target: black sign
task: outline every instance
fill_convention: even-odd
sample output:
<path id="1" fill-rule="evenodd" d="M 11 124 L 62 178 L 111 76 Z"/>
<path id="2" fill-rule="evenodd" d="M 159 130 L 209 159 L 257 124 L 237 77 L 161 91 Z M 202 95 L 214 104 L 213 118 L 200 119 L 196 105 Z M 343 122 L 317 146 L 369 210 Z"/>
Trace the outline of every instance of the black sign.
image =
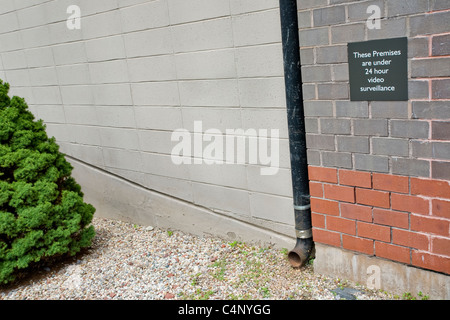
<path id="1" fill-rule="evenodd" d="M 407 37 L 397 38 L 367 41 L 363 42 L 348 43 L 349 81 L 350 79 L 350 99 L 353 101 L 403 101 L 408 100 L 407 54 Z"/>

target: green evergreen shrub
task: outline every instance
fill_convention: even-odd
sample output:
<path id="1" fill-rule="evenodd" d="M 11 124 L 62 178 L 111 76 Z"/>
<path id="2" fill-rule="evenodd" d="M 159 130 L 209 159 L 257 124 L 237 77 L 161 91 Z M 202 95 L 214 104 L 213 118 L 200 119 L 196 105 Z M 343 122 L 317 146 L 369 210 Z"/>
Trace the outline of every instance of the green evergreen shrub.
<path id="1" fill-rule="evenodd" d="M 95 209 L 92 205 L 84 203 L 81 188 L 71 176 L 73 167 L 66 160 L 54 138 L 48 138 L 42 119 L 36 122 L 24 99 L 15 96 L 11 98 L 8 95 L 9 85 L 0 80 L 0 284 L 11 282 L 17 275 L 17 271 L 28 267 L 34 262 L 65 255 L 74 255 L 82 249 L 91 245 L 91 241 L 95 234 L 94 227 L 90 225 Z"/>

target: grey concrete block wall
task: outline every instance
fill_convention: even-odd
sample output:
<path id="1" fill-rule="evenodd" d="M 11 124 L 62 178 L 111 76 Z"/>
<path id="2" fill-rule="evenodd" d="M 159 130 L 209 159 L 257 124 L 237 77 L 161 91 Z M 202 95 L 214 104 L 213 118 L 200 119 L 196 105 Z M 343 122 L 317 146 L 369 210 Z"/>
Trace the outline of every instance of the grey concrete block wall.
<path id="1" fill-rule="evenodd" d="M 297 0 L 299 23 L 299 33 L 304 86 L 305 112 L 307 119 L 308 149 L 310 165 L 418 176 L 423 177 L 448 179 L 444 172 L 448 165 L 448 159 L 440 152 L 431 153 L 428 149 L 436 146 L 434 141 L 442 134 L 444 125 L 437 125 L 439 121 L 445 125 L 450 120 L 448 56 L 449 48 L 448 40 L 450 12 L 450 4 L 437 1 L 363 0 L 319 1 Z M 408 73 L 409 101 L 350 101 L 346 43 L 396 37 L 408 37 Z M 367 11 L 370 5 L 376 5 L 380 10 L 380 28 L 369 28 L 368 21 L 372 11 Z M 427 148 L 418 148 L 426 142 Z"/>
<path id="2" fill-rule="evenodd" d="M 278 0 L 95 0 L 54 0 L 44 1 L 22 0 L 3 0 L 0 9 L 0 77 L 11 84 L 11 93 L 25 98 L 36 117 L 44 119 L 49 134 L 57 138 L 63 152 L 74 158 L 150 189 L 158 191 L 233 218 L 291 236 L 294 235 L 289 154 L 285 103 L 280 23 Z M 228 129 L 279 129 L 279 172 L 272 176 L 259 176 L 262 163 L 215 165 L 175 165 L 169 154 L 176 143 L 170 140 L 172 131 L 183 128 L 193 132 L 194 121 L 202 121 L 204 130 L 215 128 L 224 132 Z M 66 24 L 69 15 L 66 11 L 71 4 L 81 8 L 81 29 L 68 30 Z M 333 71 L 327 66 L 328 82 Z"/>

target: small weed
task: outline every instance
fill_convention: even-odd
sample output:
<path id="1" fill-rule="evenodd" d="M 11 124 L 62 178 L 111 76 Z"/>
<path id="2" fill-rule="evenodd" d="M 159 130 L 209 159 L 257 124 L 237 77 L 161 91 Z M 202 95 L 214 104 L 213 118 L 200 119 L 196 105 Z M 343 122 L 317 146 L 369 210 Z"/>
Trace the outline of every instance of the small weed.
<path id="1" fill-rule="evenodd" d="M 226 266 L 227 264 L 226 260 L 222 259 L 220 260 L 218 260 L 212 264 L 212 268 L 213 267 L 218 269 L 211 275 L 216 279 L 221 280 L 221 281 L 225 279 Z"/>
<path id="2" fill-rule="evenodd" d="M 422 300 L 429 300 L 429 296 L 428 295 L 424 295 L 420 290 L 418 294 L 418 295 L 421 299 Z"/>
<path id="3" fill-rule="evenodd" d="M 406 300 L 416 300 L 416 296 L 415 298 L 410 292 L 405 292 L 403 295 L 403 299 Z"/>
<path id="4" fill-rule="evenodd" d="M 167 233 L 169 237 L 173 235 L 173 231 L 168 230 Z"/>
<path id="5" fill-rule="evenodd" d="M 287 248 L 282 248 L 280 251 L 282 255 L 287 256 L 289 251 L 288 250 Z"/>
<path id="6" fill-rule="evenodd" d="M 270 291 L 268 287 L 263 287 L 261 288 L 260 289 L 261 293 L 264 299 L 265 298 L 269 298 L 270 296 Z"/>

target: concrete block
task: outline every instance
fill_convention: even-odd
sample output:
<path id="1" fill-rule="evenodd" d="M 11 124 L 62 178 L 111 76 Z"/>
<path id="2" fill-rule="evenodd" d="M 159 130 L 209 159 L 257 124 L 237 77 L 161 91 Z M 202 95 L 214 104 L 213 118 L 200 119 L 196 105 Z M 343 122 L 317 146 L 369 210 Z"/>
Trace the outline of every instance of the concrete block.
<path id="1" fill-rule="evenodd" d="M 60 94 L 60 89 L 56 86 L 45 86 L 43 87 L 32 87 L 32 93 L 34 104 L 40 105 L 38 104 L 57 105 L 63 104 L 62 103 L 62 89 Z M 10 80 L 9 75 L 8 76 L 8 80 Z"/>
<path id="2" fill-rule="evenodd" d="M 392 101 L 388 102 L 380 101 L 373 101 L 370 105 L 371 110 L 372 118 L 376 118 L 399 119 L 408 119 L 408 102 L 397 101 L 393 102 Z"/>
<path id="3" fill-rule="evenodd" d="M 329 38 L 328 27 L 323 27 L 319 28 L 300 30 L 299 33 L 299 39 L 301 48 L 306 47 L 314 46 L 327 45 L 329 44 Z"/>
<path id="4" fill-rule="evenodd" d="M 441 76 L 443 77 L 448 75 L 445 69 L 448 65 L 450 61 L 450 58 L 436 58 L 432 59 L 411 60 L 411 77 L 437 77 Z"/>
<path id="5" fill-rule="evenodd" d="M 107 167 L 115 168 L 132 170 L 138 172 L 142 172 L 142 161 L 140 152 L 125 149 L 107 148 L 103 148 L 103 153 L 104 165 Z"/>
<path id="6" fill-rule="evenodd" d="M 141 152 L 142 164 L 142 172 L 152 174 L 159 175 L 188 180 L 192 180 L 189 173 L 190 169 L 190 165 L 177 165 L 173 163 L 170 155 L 157 154 L 153 153 Z"/>
<path id="7" fill-rule="evenodd" d="M 139 130 L 137 131 L 139 139 L 140 150 L 148 152 L 166 154 L 170 155 L 172 151 L 173 147 L 173 142 L 171 142 L 171 138 L 172 132 L 168 131 L 144 130 Z"/>
<path id="8" fill-rule="evenodd" d="M 300 1 L 297 1 L 298 10 L 299 9 L 311 9 L 309 8 L 324 6 L 328 4 L 328 1 L 326 0 L 304 0 Z"/>
<path id="9" fill-rule="evenodd" d="M 247 168 L 247 174 L 248 186 L 249 190 L 257 192 L 290 197 L 292 197 L 292 193 L 291 170 L 282 168 L 278 170 L 277 174 L 273 175 L 261 175 L 261 166 L 249 165 Z"/>
<path id="10" fill-rule="evenodd" d="M 123 32 L 130 32 L 161 27 L 167 26 L 170 24 L 169 17 L 169 12 L 167 6 L 167 1 L 158 0 L 144 3 L 135 6 L 123 7 L 119 10 L 120 14 Z"/>
<path id="11" fill-rule="evenodd" d="M 165 107 L 138 107 L 134 107 L 134 112 L 136 116 L 136 124 L 137 128 L 145 129 L 166 130 L 175 130 L 183 127 L 182 114 L 180 108 Z"/>
<path id="12" fill-rule="evenodd" d="M 432 99 L 450 99 L 450 94 L 449 90 L 450 84 L 450 80 L 448 79 L 442 79 L 440 80 L 432 80 Z"/>
<path id="13" fill-rule="evenodd" d="M 36 108 L 37 112 L 37 117 L 47 123 L 66 123 L 66 120 L 63 106 L 53 105 L 41 105 Z"/>
<path id="14" fill-rule="evenodd" d="M 333 65 L 332 68 L 332 77 L 334 81 L 345 81 L 345 82 L 349 81 L 349 71 L 347 62 L 342 64 Z"/>
<path id="15" fill-rule="evenodd" d="M 18 51 L 14 51 L 2 53 L 3 70 L 22 69 L 28 68 L 27 67 L 27 62 L 25 54 L 26 53 L 22 50 Z"/>
<path id="16" fill-rule="evenodd" d="M 211 19 L 230 15 L 230 5 L 228 1 L 218 0 L 195 0 L 191 1 L 177 0 L 168 0 L 167 3 L 169 11 L 170 17 L 170 22 L 172 25 L 196 21 L 207 19 Z"/>
<path id="17" fill-rule="evenodd" d="M 169 38 L 173 44 L 173 49 L 175 53 L 217 49 L 233 47 L 232 28 L 230 17 L 211 20 L 207 20 L 193 23 L 171 26 L 172 38 Z"/>
<path id="18" fill-rule="evenodd" d="M 102 146 L 102 141 L 100 133 L 100 127 L 81 125 L 67 125 L 67 130 L 68 142 L 79 144 L 89 145 L 96 146 Z"/>
<path id="19" fill-rule="evenodd" d="M 134 108 L 131 106 L 95 106 L 96 118 L 97 123 L 99 126 L 116 127 L 128 127 L 126 128 L 136 127 L 136 122 Z"/>
<path id="20" fill-rule="evenodd" d="M 348 20 L 351 22 L 357 21 L 361 21 L 365 22 L 371 15 L 371 13 L 367 13 L 367 8 L 372 5 L 375 5 L 379 7 L 381 12 L 381 18 L 385 17 L 384 16 L 384 1 L 380 0 L 373 0 L 371 1 L 366 1 L 362 2 L 352 3 L 348 5 Z"/>
<path id="21" fill-rule="evenodd" d="M 433 36 L 432 41 L 432 55 L 435 56 L 450 55 L 450 35 L 446 33 L 446 35 L 437 36 Z"/>
<path id="22" fill-rule="evenodd" d="M 412 80 L 411 79 L 408 83 L 408 95 L 409 99 L 428 99 L 429 95 L 429 86 L 428 81 Z"/>
<path id="23" fill-rule="evenodd" d="M 177 77 L 177 73 L 175 65 L 175 59 L 173 55 L 163 55 L 161 56 L 156 56 L 139 58 L 129 59 L 127 60 L 128 70 L 129 77 L 131 82 L 154 81 L 175 80 Z"/>
<path id="24" fill-rule="evenodd" d="M 320 128 L 321 133 L 328 134 L 350 134 L 351 132 L 351 120 L 349 119 L 333 119 L 321 118 L 320 121 Z"/>
<path id="25" fill-rule="evenodd" d="M 362 118 L 366 118 L 369 116 L 368 107 L 368 102 L 364 101 L 336 101 L 336 116 L 339 117 Z"/>
<path id="26" fill-rule="evenodd" d="M 251 128 L 256 130 L 263 129 L 267 129 L 269 133 L 271 129 L 279 130 L 279 138 L 288 138 L 287 121 L 286 110 L 281 108 L 277 110 L 275 109 L 253 108 L 241 108 L 242 121 L 242 125 L 244 130 Z"/>
<path id="27" fill-rule="evenodd" d="M 114 10 L 89 16 L 84 16 L 82 20 L 82 25 L 81 30 L 84 40 L 95 38 L 103 37 L 120 34 L 122 32 L 122 28 L 121 23 L 117 23 L 121 20 L 121 14 L 118 10 Z"/>
<path id="28" fill-rule="evenodd" d="M 232 21 L 233 27 L 234 45 L 238 47 L 241 46 L 281 42 L 281 25 L 280 21 L 279 10 L 273 9 L 275 10 L 271 10 L 236 16 L 233 16 Z"/>
<path id="29" fill-rule="evenodd" d="M 124 41 L 122 35 L 108 37 L 89 40 L 84 42 L 85 44 L 85 54 L 84 54 L 89 62 L 102 61 L 116 59 L 121 59 L 126 57 L 125 46 Z M 135 48 L 129 48 L 132 52 L 140 50 Z M 130 40 L 133 43 L 130 45 L 134 45 L 134 42 Z"/>
<path id="30" fill-rule="evenodd" d="M 358 154 L 358 153 L 354 155 L 354 161 L 355 169 L 358 170 L 369 171 L 382 172 L 386 173 L 389 172 L 389 158 L 384 156 L 371 155 L 367 154 Z"/>
<path id="31" fill-rule="evenodd" d="M 194 131 L 194 121 L 202 121 L 202 128 L 203 132 L 212 128 L 220 130 L 225 134 L 227 129 L 234 130 L 242 128 L 241 113 L 238 108 L 226 108 L 194 107 L 183 107 L 181 111 L 182 113 L 182 120 L 183 126 L 179 125 L 178 129 L 182 127 L 192 132 Z"/>
<path id="32" fill-rule="evenodd" d="M 392 173 L 395 174 L 412 176 L 421 177 L 430 177 L 430 161 L 426 160 L 418 160 L 414 159 L 402 158 L 392 157 L 391 162 L 392 160 Z"/>
<path id="33" fill-rule="evenodd" d="M 103 148 L 98 146 L 93 146 L 74 144 L 70 144 L 70 156 L 95 166 L 102 168 L 104 167 L 103 152 Z"/>
<path id="34" fill-rule="evenodd" d="M 387 16 L 389 17 L 401 15 L 412 15 L 418 13 L 423 13 L 429 11 L 429 6 L 428 1 L 414 0 L 389 0 L 386 2 L 387 12 Z"/>
<path id="35" fill-rule="evenodd" d="M 27 87 L 31 86 L 29 71 L 28 69 L 19 69 L 17 70 L 13 70 L 5 71 L 5 72 L 7 79 L 11 86 L 16 87 L 23 87 L 21 86 Z"/>
<path id="36" fill-rule="evenodd" d="M 450 118 L 450 109 L 447 101 L 412 101 L 412 117 L 415 119 L 446 119 Z"/>
<path id="37" fill-rule="evenodd" d="M 189 81 L 182 81 L 178 83 L 179 88 L 180 102 L 182 106 L 226 106 L 228 107 L 239 106 L 238 92 L 238 88 L 236 80 L 228 80 L 211 80 Z"/>
<path id="38" fill-rule="evenodd" d="M 371 137 L 373 154 L 378 155 L 384 155 L 405 156 L 409 156 L 409 144 L 407 139 L 399 139 L 379 137 Z"/>
<path id="39" fill-rule="evenodd" d="M 92 86 L 92 90 L 94 97 L 96 105 L 131 105 L 133 104 L 131 96 L 130 85 L 128 84 L 104 84 Z"/>
<path id="40" fill-rule="evenodd" d="M 15 31 L 7 33 L 1 34 L 0 35 L 0 47 L 1 52 L 4 52 L 16 50 L 20 50 L 24 48 L 21 36 L 21 31 Z"/>
<path id="41" fill-rule="evenodd" d="M 65 85 L 77 85 L 90 84 L 89 68 L 87 64 L 76 64 L 72 65 L 57 66 L 56 71 L 58 80 L 58 84 L 62 86 Z"/>
<path id="42" fill-rule="evenodd" d="M 45 67 L 43 68 L 31 68 L 27 71 L 29 71 L 30 80 L 33 85 L 38 86 L 53 85 L 57 85 L 58 81 L 55 67 Z"/>
<path id="43" fill-rule="evenodd" d="M 349 97 L 349 85 L 346 83 L 342 83 L 334 82 L 336 83 L 322 84 L 318 84 L 318 99 L 323 100 L 337 100 L 342 99 L 342 100 L 350 98 Z"/>
<path id="44" fill-rule="evenodd" d="M 258 193 L 251 193 L 250 196 L 250 211 L 252 217 L 266 220 L 270 220 L 276 223 L 282 223 L 290 225 L 294 225 L 294 216 L 293 203 L 291 198 Z"/>
<path id="45" fill-rule="evenodd" d="M 367 137 L 349 136 L 337 136 L 336 140 L 337 144 L 337 151 L 347 152 L 368 153 L 369 153 L 369 140 Z"/>
<path id="46" fill-rule="evenodd" d="M 272 78 L 246 79 L 240 79 L 238 83 L 239 87 L 239 99 L 241 107 L 285 107 L 286 103 L 285 92 L 285 85 L 284 78 L 280 77 L 274 77 Z"/>
<path id="47" fill-rule="evenodd" d="M 312 12 L 311 10 L 307 11 L 298 11 L 297 14 L 299 30 L 300 29 L 310 28 L 313 27 Z"/>
<path id="48" fill-rule="evenodd" d="M 223 49 L 221 50 L 217 50 L 198 52 L 194 52 L 179 54 L 175 55 L 175 61 L 177 76 L 179 80 L 192 79 L 221 79 L 236 78 L 236 67 L 234 49 Z"/>
<path id="49" fill-rule="evenodd" d="M 97 115 L 95 107 L 89 106 L 72 106 L 66 105 L 63 106 L 66 123 L 70 124 L 89 125 L 98 125 Z"/>
<path id="50" fill-rule="evenodd" d="M 86 0 L 79 0 L 80 6 L 80 8 L 83 8 L 84 15 L 90 15 L 108 11 L 113 10 L 118 8 L 118 2 L 126 2 L 126 0 L 98 0 L 94 1 Z"/>
<path id="51" fill-rule="evenodd" d="M 302 66 L 315 64 L 314 63 L 314 49 L 312 48 L 301 48 L 300 51 L 301 64 Z"/>
<path id="52" fill-rule="evenodd" d="M 184 180 L 172 178 L 149 174 L 144 174 L 142 180 L 142 186 L 143 186 L 149 189 L 154 190 L 172 197 L 178 198 L 193 203 L 194 201 L 192 182 Z"/>
<path id="53" fill-rule="evenodd" d="M 313 134 L 306 134 L 306 144 L 308 149 L 330 150 L 335 150 L 335 140 L 333 135 Z"/>
<path id="54" fill-rule="evenodd" d="M 189 168 L 190 178 L 192 181 L 205 183 L 210 184 L 247 190 L 248 186 L 247 182 L 246 165 L 236 164 L 194 164 L 188 166 Z"/>
<path id="55" fill-rule="evenodd" d="M 126 51 L 126 55 L 128 58 L 137 57 L 157 55 L 173 53 L 172 40 L 171 33 L 169 27 L 164 28 L 152 29 L 143 31 L 124 34 L 123 37 Z"/>
<path id="56" fill-rule="evenodd" d="M 315 27 L 325 26 L 329 26 L 344 23 L 346 19 L 345 6 L 331 6 L 333 7 L 322 8 L 313 10 L 313 21 Z"/>
<path id="57" fill-rule="evenodd" d="M 0 14 L 2 14 L 14 11 L 15 10 L 14 5 L 14 0 L 4 0 L 0 9 Z"/>
<path id="58" fill-rule="evenodd" d="M 32 48 L 51 45 L 53 42 L 51 33 L 51 29 L 50 25 L 44 25 L 33 28 L 20 30 L 20 33 L 22 38 L 23 48 Z"/>
<path id="59" fill-rule="evenodd" d="M 23 51 L 26 57 L 26 64 L 23 64 L 22 67 L 26 65 L 31 68 L 37 67 L 41 67 L 54 66 L 55 64 L 54 57 L 53 59 L 52 47 L 42 47 L 40 48 L 29 49 L 24 51 Z"/>
<path id="60" fill-rule="evenodd" d="M 441 179 L 450 180 L 450 162 L 446 162 L 432 161 L 432 178 L 437 179 Z"/>
<path id="61" fill-rule="evenodd" d="M 429 41 L 427 38 L 423 37 L 418 37 L 416 38 L 409 38 L 408 41 L 408 58 L 427 57 L 429 56 Z"/>
<path id="62" fill-rule="evenodd" d="M 354 24 L 334 25 L 331 29 L 331 42 L 334 44 L 338 44 L 342 43 L 345 44 L 351 42 L 361 41 L 365 40 L 365 25 L 362 23 L 352 23 Z"/>
<path id="63" fill-rule="evenodd" d="M 92 85 L 93 84 L 121 83 L 129 81 L 128 77 L 128 73 L 127 62 L 124 60 L 113 60 L 115 61 L 110 61 L 94 63 L 89 63 L 89 73 Z"/>
<path id="64" fill-rule="evenodd" d="M 305 129 L 307 133 L 319 133 L 319 122 L 317 118 L 305 118 Z"/>
<path id="65" fill-rule="evenodd" d="M 48 27 L 48 29 L 41 30 L 41 32 L 48 32 L 44 39 L 47 44 L 56 45 L 64 43 L 80 41 L 84 40 L 83 39 L 83 31 L 84 25 L 82 21 L 81 29 L 76 29 L 70 30 L 72 29 L 67 28 L 67 22 L 65 19 L 64 21 L 58 22 L 51 24 L 43 25 L 45 26 L 34 28 L 36 29 L 41 28 Z M 44 36 L 43 34 L 39 34 L 39 36 Z"/>
<path id="66" fill-rule="evenodd" d="M 63 65 L 80 63 L 84 63 L 88 61 L 86 53 L 88 48 L 85 49 L 85 44 L 82 42 L 73 42 L 75 43 L 70 43 L 52 46 L 51 49 L 53 53 L 54 61 L 56 65 Z"/>
<path id="67" fill-rule="evenodd" d="M 412 16 L 409 18 L 410 30 L 410 36 L 413 37 L 418 35 L 437 34 L 444 33 L 448 31 L 447 24 L 446 24 L 449 19 L 450 12 L 446 11 L 431 13 L 427 13 L 420 15 Z"/>
<path id="68" fill-rule="evenodd" d="M 308 165 L 314 165 L 319 166 L 321 165 L 320 156 L 320 151 L 308 149 L 307 151 L 307 155 Z"/>
<path id="69" fill-rule="evenodd" d="M 377 39 L 392 38 L 399 37 L 403 37 L 407 35 L 407 17 L 398 17 L 400 18 L 381 19 L 380 22 L 381 26 L 380 29 L 367 29 L 367 36 L 368 40 Z"/>
<path id="70" fill-rule="evenodd" d="M 167 105 L 174 106 L 179 105 L 180 101 L 179 100 L 178 87 L 176 82 L 145 82 L 141 83 L 135 83 L 131 84 L 132 96 L 134 105 L 141 106 L 162 106 Z"/>
<path id="71" fill-rule="evenodd" d="M 432 121 L 432 139 L 435 140 L 450 140 L 450 122 L 448 121 Z"/>
<path id="72" fill-rule="evenodd" d="M 236 54 L 236 63 L 237 73 L 239 77 L 259 77 L 280 76 L 284 76 L 282 48 L 280 44 L 270 44 L 267 45 L 244 47 L 237 48 L 235 52 Z M 216 64 L 216 68 L 222 68 L 221 65 L 223 62 Z M 224 65 L 228 65 L 225 62 Z"/>
<path id="73" fill-rule="evenodd" d="M 93 87 L 86 85 L 77 85 L 75 86 L 61 86 L 60 89 L 61 93 L 62 101 L 65 105 L 94 105 L 94 100 Z"/>
<path id="74" fill-rule="evenodd" d="M 231 12 L 233 15 L 252 12 L 255 11 L 277 8 L 279 6 L 279 2 L 276 0 L 230 0 L 230 4 Z"/>
<path id="75" fill-rule="evenodd" d="M 319 65 L 316 65 L 312 66 L 303 66 L 302 69 L 302 77 L 303 83 L 307 83 L 326 82 L 330 82 L 332 79 L 331 70 L 331 66 L 328 65 L 324 66 Z"/>
<path id="76" fill-rule="evenodd" d="M 352 161 L 352 157 L 351 153 L 335 152 L 331 152 L 323 151 L 322 153 L 321 151 L 323 165 L 327 167 L 334 167 L 351 169 L 353 165 Z"/>
<path id="77" fill-rule="evenodd" d="M 315 117 L 328 116 L 333 116 L 333 106 L 331 101 L 305 101 L 304 104 L 304 108 L 305 116 Z"/>
<path id="78" fill-rule="evenodd" d="M 407 121 L 399 120 L 390 120 L 390 133 L 392 137 L 411 138 L 419 138 L 428 139 L 429 135 L 429 126 L 428 122 L 424 121 L 417 121 L 411 120 Z"/>
<path id="79" fill-rule="evenodd" d="M 388 136 L 388 120 L 380 119 L 353 119 L 353 125 L 354 135 L 377 136 Z"/>
<path id="80" fill-rule="evenodd" d="M 304 101 L 307 100 L 312 100 L 316 99 L 316 86 L 313 84 L 303 84 L 302 87 L 302 92 Z"/>
<path id="81" fill-rule="evenodd" d="M 134 150 L 140 150 L 139 137 L 136 129 L 115 128 L 111 128 L 103 127 L 104 128 L 99 128 L 99 132 L 101 137 L 102 145 L 106 147 L 117 148 L 121 149 Z"/>

